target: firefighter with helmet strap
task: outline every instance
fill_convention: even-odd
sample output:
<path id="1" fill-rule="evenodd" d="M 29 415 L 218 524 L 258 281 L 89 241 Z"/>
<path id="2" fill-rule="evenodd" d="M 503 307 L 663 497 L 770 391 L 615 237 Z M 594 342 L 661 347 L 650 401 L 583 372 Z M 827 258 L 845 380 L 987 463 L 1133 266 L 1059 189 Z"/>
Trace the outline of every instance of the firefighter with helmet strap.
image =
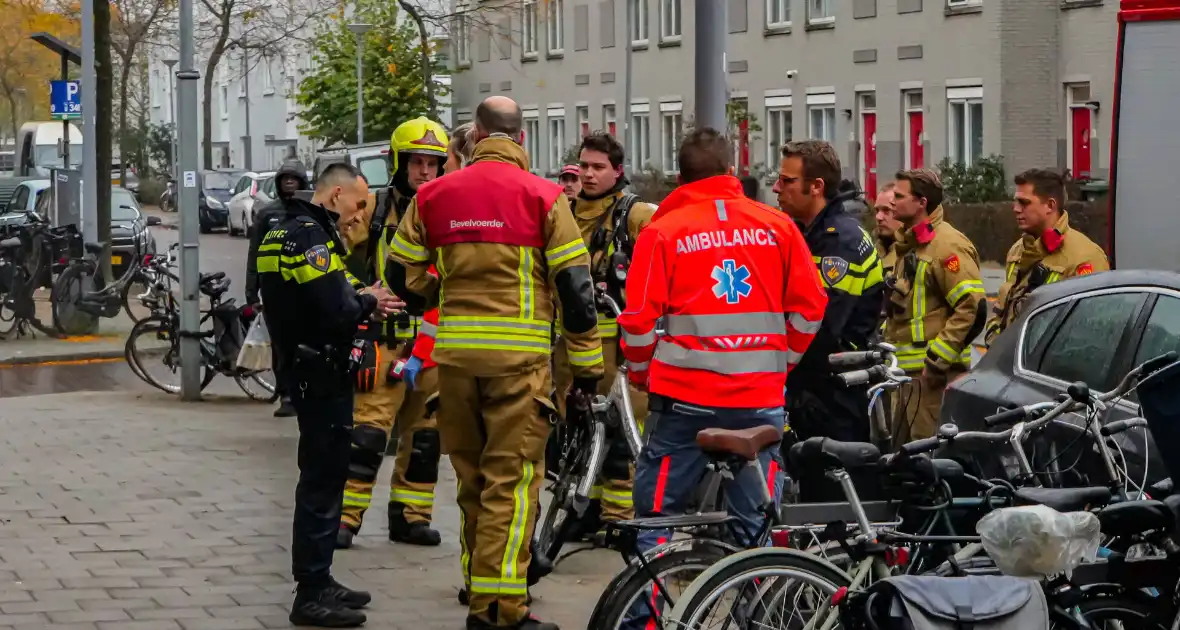
<path id="1" fill-rule="evenodd" d="M 355 406 L 355 423 L 348 478 L 337 545 L 342 548 L 350 548 L 372 499 L 373 488 L 394 424 L 397 428 L 397 448 L 387 511 L 390 541 L 429 546 L 441 544 L 441 534 L 430 527 L 440 454 L 440 441 L 434 418 L 426 415 L 426 402 L 437 390 L 437 370 L 414 356 L 414 340 L 423 326 L 423 300 L 417 295 L 406 295 L 407 309 L 384 324 L 371 326 L 367 332 L 374 350 L 373 359 L 357 374 Z M 389 186 L 370 195 L 366 213 L 350 227 L 345 239 L 351 251 L 346 264 L 362 286 L 381 281 L 396 292 L 404 283 L 404 270 L 398 265 L 388 265 L 390 246 L 399 222 L 420 186 L 441 176 L 447 157 L 448 136 L 441 125 L 426 118 L 415 118 L 397 127 L 391 137 L 392 176 Z M 405 366 L 412 366 L 413 384 L 406 382 Z"/>

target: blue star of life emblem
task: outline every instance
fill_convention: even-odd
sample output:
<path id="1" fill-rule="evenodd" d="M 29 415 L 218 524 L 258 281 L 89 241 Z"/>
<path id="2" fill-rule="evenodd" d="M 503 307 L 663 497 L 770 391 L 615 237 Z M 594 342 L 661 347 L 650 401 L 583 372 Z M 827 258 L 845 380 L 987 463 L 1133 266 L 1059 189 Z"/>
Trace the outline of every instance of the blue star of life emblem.
<path id="1" fill-rule="evenodd" d="M 737 304 L 741 298 L 748 297 L 752 290 L 752 286 L 747 280 L 750 276 L 750 272 L 745 265 L 737 266 L 735 260 L 727 259 L 720 265 L 713 268 L 711 276 L 716 282 L 712 289 L 716 298 L 724 297 L 728 304 Z"/>

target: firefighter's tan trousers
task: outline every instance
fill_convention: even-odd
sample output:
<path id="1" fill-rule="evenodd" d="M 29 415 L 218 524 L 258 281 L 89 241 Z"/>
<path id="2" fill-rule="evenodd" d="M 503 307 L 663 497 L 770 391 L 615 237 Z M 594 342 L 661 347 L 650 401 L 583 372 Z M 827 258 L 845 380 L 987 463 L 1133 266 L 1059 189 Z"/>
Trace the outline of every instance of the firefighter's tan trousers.
<path id="1" fill-rule="evenodd" d="M 382 348 L 377 368 L 378 383 L 373 392 L 355 393 L 353 443 L 343 503 L 342 524 L 355 530 L 361 526 L 362 518 L 371 501 L 374 484 L 392 428 L 396 425 L 398 440 L 389 503 L 401 505 L 403 515 L 408 523 L 431 522 L 440 451 L 436 421 L 425 413 L 426 401 L 438 389 L 437 368 L 424 369 L 418 374 L 415 389 L 407 392 L 406 384 L 386 385 L 386 376 L 390 365 L 398 356 L 398 351 Z"/>
<path id="2" fill-rule="evenodd" d="M 611 436 L 612 440 L 602 472 L 592 490 L 592 498 L 601 499 L 601 518 L 605 523 L 630 519 L 634 516 L 633 497 L 634 463 L 630 459 L 625 440 L 621 436 Z M 572 382 L 572 375 L 568 361 L 568 356 L 564 343 L 558 342 L 554 356 L 557 402 L 560 414 L 564 417 L 566 394 Z M 605 396 L 609 394 L 618 370 L 618 339 L 604 338 L 602 342 L 605 371 L 605 377 L 598 383 L 598 393 Z M 641 433 L 648 413 L 647 394 L 631 386 L 630 391 L 633 412 Z"/>
<path id="3" fill-rule="evenodd" d="M 550 371 L 548 364 L 528 372 L 492 377 L 473 377 L 461 368 L 439 365 L 439 427 L 444 453 L 449 455 L 458 480 L 458 500 L 461 522 L 461 565 L 469 597 L 469 614 L 498 626 L 515 626 L 528 615 L 526 574 L 531 560 L 530 546 L 537 514 L 539 489 L 544 477 L 544 450 L 551 427 L 549 416 Z"/>
<path id="4" fill-rule="evenodd" d="M 909 373 L 911 381 L 899 387 L 894 397 L 891 432 L 895 449 L 908 442 L 931 437 L 935 434 L 939 425 L 940 411 L 946 383 L 932 384 L 925 379 L 920 372 Z M 953 369 L 947 376 L 952 380 L 962 371 Z"/>

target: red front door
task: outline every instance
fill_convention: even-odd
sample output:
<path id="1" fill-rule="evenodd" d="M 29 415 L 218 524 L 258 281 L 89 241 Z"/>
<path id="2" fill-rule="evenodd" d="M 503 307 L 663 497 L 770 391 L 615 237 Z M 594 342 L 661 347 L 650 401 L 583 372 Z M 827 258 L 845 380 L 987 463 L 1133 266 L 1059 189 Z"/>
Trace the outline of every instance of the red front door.
<path id="1" fill-rule="evenodd" d="M 616 130 L 616 122 L 611 120 L 608 124 L 609 135 L 617 137 Z"/>
<path id="2" fill-rule="evenodd" d="M 922 141 L 923 125 L 923 113 L 919 111 L 908 112 L 909 139 L 908 137 L 910 160 L 909 168 L 924 168 L 924 153 Z"/>
<path id="3" fill-rule="evenodd" d="M 1075 179 L 1089 179 L 1091 175 L 1091 157 L 1090 140 L 1092 136 L 1091 122 L 1092 118 L 1090 109 L 1083 107 L 1073 107 L 1071 111 L 1072 122 L 1071 127 L 1072 159 L 1071 169 Z"/>
<path id="4" fill-rule="evenodd" d="M 863 138 L 863 156 L 864 162 L 863 166 L 865 177 L 865 189 L 866 197 L 871 200 L 875 197 L 877 186 L 876 120 L 876 112 L 867 112 L 862 114 Z"/>

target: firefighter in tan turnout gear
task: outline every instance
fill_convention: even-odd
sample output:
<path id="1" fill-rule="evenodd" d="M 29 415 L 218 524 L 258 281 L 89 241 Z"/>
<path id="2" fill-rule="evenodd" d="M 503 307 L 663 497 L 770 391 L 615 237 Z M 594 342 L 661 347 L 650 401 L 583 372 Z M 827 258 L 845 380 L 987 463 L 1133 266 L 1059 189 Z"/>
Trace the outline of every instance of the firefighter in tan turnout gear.
<path id="1" fill-rule="evenodd" d="M 611 296 L 625 309 L 623 290 L 633 245 L 641 229 L 650 223 L 655 207 L 638 201 L 635 195 L 622 192 L 628 182 L 622 172 L 624 156 L 623 147 L 614 137 L 604 132 L 596 132 L 583 139 L 580 149 L 581 190 L 573 203 L 573 214 L 591 257 L 591 271 L 594 284 L 605 283 Z M 603 523 L 629 519 L 634 515 L 632 496 L 633 465 L 625 438 L 620 431 L 617 435 L 608 435 L 609 447 L 599 480 L 592 490 L 592 498 L 600 500 L 600 519 Z M 618 326 L 613 314 L 600 311 L 598 315 L 598 329 L 602 339 L 605 378 L 599 383 L 599 394 L 608 395 L 622 358 L 618 350 Z M 570 355 L 562 342 L 555 349 L 554 361 L 557 398 L 560 413 L 564 416 L 565 393 L 572 382 Z M 635 417 L 641 427 L 647 415 L 647 395 L 633 388 L 630 394 Z"/>
<path id="2" fill-rule="evenodd" d="M 894 238 L 898 261 L 888 281 L 885 340 L 896 346 L 899 364 L 914 380 L 899 388 L 894 408 L 892 432 L 895 445 L 932 436 L 937 428 L 943 392 L 947 382 L 969 368 L 972 339 L 982 330 L 984 292 L 976 249 L 966 237 L 944 220 L 942 207 L 943 189 L 937 174 L 928 168 L 898 172 L 894 188 L 894 216 L 903 225 Z"/>
<path id="3" fill-rule="evenodd" d="M 431 546 L 441 544 L 441 534 L 430 527 L 440 453 L 440 442 L 434 418 L 426 415 L 426 400 L 437 391 L 437 368 L 427 367 L 417 375 L 413 388 L 407 386 L 402 369 L 410 358 L 415 338 L 421 329 L 424 299 L 403 295 L 408 309 L 382 325 L 372 325 L 367 332 L 374 348 L 369 361 L 357 374 L 353 442 L 337 547 L 350 548 L 361 526 L 363 517 L 371 502 L 373 489 L 392 429 L 396 423 L 398 442 L 387 510 L 390 541 Z M 369 196 L 368 209 L 346 234 L 350 252 L 346 265 L 362 286 L 382 281 L 393 287 L 404 274 L 402 266 L 388 263 L 390 245 L 399 222 L 420 186 L 442 175 L 447 156 L 448 137 L 441 125 L 423 117 L 401 124 L 391 136 L 392 177 L 389 186 Z"/>
<path id="4" fill-rule="evenodd" d="M 1017 175 L 1014 180 L 1017 187 L 1013 206 L 1018 226 L 1025 235 L 1009 249 L 1005 265 L 1006 277 L 986 328 L 985 340 L 988 345 L 1016 319 L 1026 298 L 1037 287 L 1071 277 L 1110 270 L 1105 252 L 1084 234 L 1070 227 L 1068 214 L 1064 211 L 1065 187 L 1062 175 L 1047 170 L 1033 169 Z"/>
<path id="5" fill-rule="evenodd" d="M 560 186 L 528 173 L 528 159 L 521 146 L 523 117 L 516 103 L 505 97 L 490 97 L 477 108 L 475 137 L 478 141 L 471 165 L 421 188 L 398 229 L 392 246 L 394 259 L 406 267 L 406 287 L 437 302 L 440 313 L 434 356 L 439 365 L 439 426 L 444 452 L 449 454 L 458 479 L 458 501 L 461 517 L 462 566 L 469 606 L 467 629 L 510 627 L 528 630 L 556 630 L 556 626 L 531 617 L 527 602 L 532 540 L 546 443 L 551 428 L 550 369 L 553 317 L 560 312 L 561 331 L 572 359 L 573 389 L 584 401 L 593 395 L 604 372 L 587 250 Z M 438 278 L 427 273 L 432 263 L 438 270 Z"/>

